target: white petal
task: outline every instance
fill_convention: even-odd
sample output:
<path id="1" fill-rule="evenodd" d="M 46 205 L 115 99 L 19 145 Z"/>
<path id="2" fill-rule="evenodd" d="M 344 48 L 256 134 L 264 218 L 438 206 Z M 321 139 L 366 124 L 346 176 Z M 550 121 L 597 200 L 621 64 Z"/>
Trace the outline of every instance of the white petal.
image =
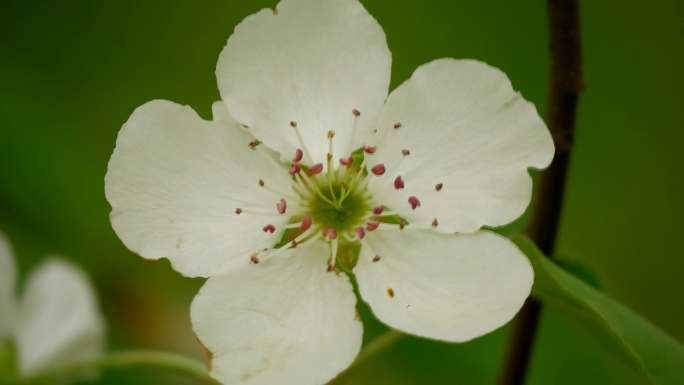
<path id="1" fill-rule="evenodd" d="M 273 161 L 262 144 L 255 151 L 248 146 L 253 138 L 223 116 L 220 122 L 203 121 L 190 107 L 160 100 L 149 102 L 136 110 L 121 130 L 109 165 L 105 183 L 107 198 L 112 206 L 111 220 L 115 231 L 130 249 L 149 259 L 169 258 L 177 271 L 189 276 L 207 276 L 251 251 L 272 246 L 280 233 L 268 234 L 261 230 L 266 224 L 273 224 L 278 230 L 287 219 L 287 215 L 278 215 L 276 205 L 280 198 L 296 199 L 291 189 L 286 168 Z M 289 207 L 297 207 L 296 202 L 289 199 Z M 259 178 L 264 180 L 266 187 L 259 187 Z M 242 214 L 236 214 L 236 208 L 242 208 Z"/>
<path id="2" fill-rule="evenodd" d="M 528 172 L 528 167 L 543 168 L 549 164 L 553 156 L 554 148 L 550 133 L 532 105 L 515 92 L 504 73 L 483 63 L 471 60 L 440 59 L 419 67 L 410 78 L 390 95 L 382 116 L 376 156 L 369 156 L 368 164 L 383 163 L 387 166 L 387 173 L 371 185 L 376 197 L 384 204 L 399 212 L 416 227 L 429 228 L 436 217 L 438 221 L 437 231 L 445 232 L 472 232 L 484 225 L 497 226 L 507 224 L 523 213 L 531 198 L 532 182 Z M 416 195 L 422 206 L 412 211 L 406 199 Z M 401 175 L 406 188 L 395 191 L 392 181 Z M 409 156 L 402 155 L 403 149 L 409 150 Z M 443 187 L 437 192 L 436 185 L 441 183 Z M 401 128 L 393 129 L 396 123 L 401 123 Z"/>
<path id="3" fill-rule="evenodd" d="M 19 317 L 16 334 L 20 369 L 22 373 L 27 374 L 89 359 L 99 354 L 104 349 L 104 325 L 91 284 L 82 272 L 66 262 L 56 259 L 51 259 L 41 265 L 30 275 L 20 303 Z"/>
<path id="4" fill-rule="evenodd" d="M 361 296 L 370 306 L 377 317 L 390 326 L 415 335 L 442 340 L 457 342 L 466 341 L 492 331 L 506 323 L 514 316 L 530 293 L 533 280 L 533 272 L 527 259 L 510 240 L 491 232 L 483 231 L 472 234 L 451 235 L 438 233 L 427 230 L 387 230 L 374 233 L 366 238 L 355 272 Z M 375 255 L 381 258 L 374 262 Z"/>
<path id="5" fill-rule="evenodd" d="M 275 385 L 317 385 L 326 383 L 350 364 L 359 351 L 362 337 L 362 324 L 356 319 L 355 296 L 347 276 L 326 272 L 327 247 L 321 242 L 316 241 L 255 265 L 246 264 L 239 270 L 209 278 L 193 302 L 191 312 L 194 329 L 201 341 L 213 354 L 212 375 L 224 384 Z"/>
<path id="6" fill-rule="evenodd" d="M 221 101 L 215 101 L 212 105 L 212 115 L 213 121 L 221 121 L 226 122 L 229 124 L 234 124 L 234 120 L 230 115 L 225 104 Z"/>
<path id="7" fill-rule="evenodd" d="M 248 125 L 256 136 L 281 153 L 284 158 L 291 157 L 296 148 L 305 147 L 315 162 L 322 162 L 328 150 L 327 131 L 336 131 L 333 152 L 335 159 L 347 154 L 353 141 L 354 109 L 359 110 L 361 114 L 356 123 L 356 131 L 368 131 L 377 121 L 378 114 L 387 96 L 390 75 L 391 57 L 382 28 L 357 0 L 282 0 L 275 10 L 265 9 L 248 17 L 237 27 L 220 56 L 216 70 L 221 95 L 232 115 L 240 122 Z M 301 146 L 294 129 L 289 126 L 291 121 L 297 122 L 305 146 Z"/>
<path id="8" fill-rule="evenodd" d="M 8 240 L 4 234 L 0 232 L 0 349 L 5 339 L 11 335 L 13 328 L 16 309 L 15 293 L 16 287 L 16 269 L 14 257 L 11 247 Z"/>

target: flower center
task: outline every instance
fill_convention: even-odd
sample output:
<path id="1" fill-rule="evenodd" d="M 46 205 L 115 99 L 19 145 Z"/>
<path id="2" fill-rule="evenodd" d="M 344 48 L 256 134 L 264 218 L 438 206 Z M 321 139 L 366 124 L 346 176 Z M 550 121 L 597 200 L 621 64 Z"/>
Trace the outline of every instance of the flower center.
<path id="1" fill-rule="evenodd" d="M 292 179 L 292 190 L 296 193 L 296 197 L 284 192 L 272 191 L 282 196 L 273 206 L 279 215 L 286 215 L 288 219 L 282 230 L 267 222 L 261 230 L 268 234 L 281 234 L 272 247 L 260 250 L 250 256 L 250 261 L 256 265 L 264 258 L 274 257 L 286 250 L 317 239 L 325 241 L 330 246 L 330 254 L 327 261 L 329 271 L 349 270 L 355 265 L 361 241 L 367 233 L 377 230 L 381 224 L 393 226 L 403 229 L 408 222 L 384 205 L 376 201 L 367 188 L 372 179 L 392 171 L 385 168 L 385 164 L 371 161 L 377 150 L 375 146 L 365 145 L 343 158 L 333 160 L 333 141 L 336 135 L 332 130 L 327 133 L 329 147 L 325 163 L 310 164 L 312 158 L 307 150 L 296 122 L 292 121 L 290 125 L 295 131 L 301 147 L 296 149 L 289 164 L 288 172 Z M 397 191 L 405 188 L 405 181 L 400 175 L 390 182 Z M 406 202 L 414 210 L 422 205 L 417 197 L 411 195 Z M 235 215 L 263 213 L 242 208 L 235 208 Z M 262 142 L 255 140 L 248 145 L 255 151 Z M 259 187 L 270 189 L 265 180 L 259 179 Z M 354 126 L 360 112 L 353 110 Z M 401 150 L 403 157 L 410 155 L 410 149 Z M 396 123 L 393 128 L 397 130 L 401 125 Z M 387 178 L 382 178 L 382 183 L 388 183 Z M 436 218 L 432 226 L 437 226 Z"/>
<path id="2" fill-rule="evenodd" d="M 320 194 L 313 194 L 309 199 L 309 213 L 314 223 L 324 228 L 330 228 L 334 229 L 339 233 L 351 232 L 357 227 L 363 224 L 371 209 L 370 202 L 362 192 L 357 190 L 347 191 L 344 186 L 348 186 L 349 181 L 345 182 L 335 181 L 328 186 L 318 181 Z"/>

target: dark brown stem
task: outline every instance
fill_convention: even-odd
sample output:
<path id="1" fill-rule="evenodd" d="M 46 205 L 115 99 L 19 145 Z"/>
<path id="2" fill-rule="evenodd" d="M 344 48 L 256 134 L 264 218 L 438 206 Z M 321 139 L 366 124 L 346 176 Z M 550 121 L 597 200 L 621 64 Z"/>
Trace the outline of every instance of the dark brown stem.
<path id="1" fill-rule="evenodd" d="M 578 96 L 584 86 L 582 71 L 579 12 L 579 0 L 547 0 L 547 9 L 549 20 L 551 65 L 548 101 L 547 122 L 553 137 L 556 148 L 555 158 L 550 166 L 540 177 L 537 195 L 538 199 L 534 212 L 527 229 L 527 233 L 545 255 L 553 256 L 556 241 L 575 127 Z M 499 383 L 501 385 L 523 385 L 528 368 L 542 304 L 530 297 L 525 304 L 516 318 Z"/>

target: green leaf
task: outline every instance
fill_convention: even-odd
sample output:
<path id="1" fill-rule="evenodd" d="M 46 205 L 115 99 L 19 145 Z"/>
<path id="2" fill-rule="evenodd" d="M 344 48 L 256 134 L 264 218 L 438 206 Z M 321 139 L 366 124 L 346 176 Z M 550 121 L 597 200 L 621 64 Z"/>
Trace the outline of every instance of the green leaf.
<path id="1" fill-rule="evenodd" d="M 684 347 L 673 338 L 628 308 L 588 285 L 556 265 L 542 254 L 530 240 L 520 236 L 512 239 L 529 258 L 534 268 L 535 274 L 534 295 L 550 306 L 556 306 L 566 311 L 587 326 L 589 331 L 602 331 L 598 334 L 608 346 L 616 350 L 626 360 L 629 365 L 643 375 L 649 383 L 660 385 L 684 384 Z"/>

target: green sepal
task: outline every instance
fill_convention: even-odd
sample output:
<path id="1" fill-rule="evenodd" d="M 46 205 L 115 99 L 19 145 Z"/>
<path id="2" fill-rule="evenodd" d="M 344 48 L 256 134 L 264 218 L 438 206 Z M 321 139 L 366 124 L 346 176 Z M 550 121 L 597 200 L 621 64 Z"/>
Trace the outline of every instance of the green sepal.
<path id="1" fill-rule="evenodd" d="M 357 241 L 340 241 L 338 247 L 336 262 L 336 267 L 337 269 L 349 274 L 352 274 L 353 269 L 358 261 L 361 248 L 361 243 Z"/>

